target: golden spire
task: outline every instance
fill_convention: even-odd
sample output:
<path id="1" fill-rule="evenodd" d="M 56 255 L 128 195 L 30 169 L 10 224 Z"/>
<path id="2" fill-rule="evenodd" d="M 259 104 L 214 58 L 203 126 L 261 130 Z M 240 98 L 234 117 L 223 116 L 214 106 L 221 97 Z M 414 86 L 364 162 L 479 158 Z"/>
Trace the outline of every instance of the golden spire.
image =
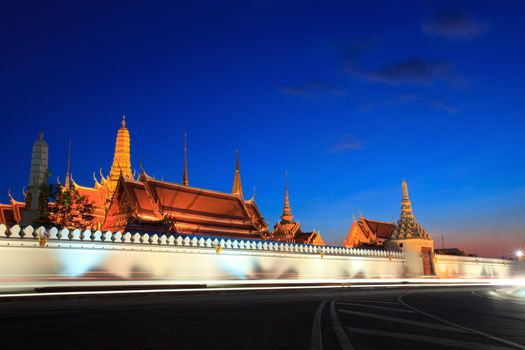
<path id="1" fill-rule="evenodd" d="M 286 178 L 285 189 L 284 204 L 283 213 L 281 217 L 283 223 L 284 222 L 289 222 L 289 223 L 293 222 L 293 216 L 291 212 L 290 202 L 289 202 L 288 181 L 288 174 L 286 170 L 285 173 L 285 180 Z"/>
<path id="2" fill-rule="evenodd" d="M 71 171 L 70 162 L 70 156 L 71 142 L 71 138 L 69 141 L 68 148 L 68 152 L 67 167 L 64 187 L 67 189 L 71 188 L 70 187 Z"/>
<path id="3" fill-rule="evenodd" d="M 405 179 L 403 179 L 402 184 L 402 192 L 401 211 L 402 211 L 401 215 L 412 215 L 412 211 L 411 204 L 408 193 L 408 188 L 407 183 Z"/>
<path id="4" fill-rule="evenodd" d="M 188 181 L 187 162 L 187 134 L 185 130 L 184 135 L 184 167 L 183 172 L 182 185 L 187 186 L 189 185 Z"/>
<path id="5" fill-rule="evenodd" d="M 235 171 L 234 180 L 232 188 L 232 193 L 241 196 L 241 198 L 243 197 L 242 188 L 241 177 L 240 177 L 239 156 L 239 152 L 237 149 L 236 154 L 236 166 Z"/>
<path id="6" fill-rule="evenodd" d="M 117 133 L 113 163 L 110 171 L 109 180 L 112 189 L 114 189 L 119 178 L 121 174 L 126 177 L 131 178 L 132 176 L 131 166 L 130 159 L 130 137 L 129 132 L 126 126 L 125 114 L 123 115 L 121 125 Z"/>

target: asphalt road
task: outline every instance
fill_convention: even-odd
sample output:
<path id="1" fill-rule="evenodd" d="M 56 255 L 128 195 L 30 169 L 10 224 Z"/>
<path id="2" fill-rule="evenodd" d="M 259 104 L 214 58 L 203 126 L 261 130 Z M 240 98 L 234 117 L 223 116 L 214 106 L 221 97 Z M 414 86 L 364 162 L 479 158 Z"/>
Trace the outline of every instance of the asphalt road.
<path id="1" fill-rule="evenodd" d="M 156 294 L 92 297 L 77 297 L 0 302 L 0 339 L 1 349 L 201 349 L 465 349 L 525 349 L 525 302 L 506 300 L 491 292 L 495 288 L 479 287 L 435 287 L 429 288 L 294 290 L 207 293 L 183 295 L 179 294 Z"/>

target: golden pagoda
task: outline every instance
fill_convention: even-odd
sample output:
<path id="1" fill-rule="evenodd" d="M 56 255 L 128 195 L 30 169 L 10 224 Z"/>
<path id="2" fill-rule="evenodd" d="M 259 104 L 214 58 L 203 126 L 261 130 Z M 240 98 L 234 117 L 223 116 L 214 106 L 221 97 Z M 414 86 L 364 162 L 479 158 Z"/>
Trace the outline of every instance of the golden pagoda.
<path id="1" fill-rule="evenodd" d="M 70 164 L 70 156 L 68 151 L 68 166 L 66 176 L 66 186 L 69 187 L 69 181 L 71 181 L 71 186 L 77 190 L 81 196 L 85 196 L 89 202 L 93 203 L 94 207 L 93 220 L 95 228 L 101 228 L 105 220 L 113 194 L 121 175 L 130 179 L 134 176 L 131 170 L 130 143 L 130 134 L 126 124 L 125 115 L 122 116 L 121 126 L 118 130 L 115 145 L 113 160 L 109 175 L 105 177 L 100 168 L 100 180 L 97 178 L 96 173 L 93 173 L 94 187 L 82 186 L 76 183 L 71 175 Z"/>
<path id="2" fill-rule="evenodd" d="M 130 153 L 130 135 L 126 125 L 125 115 L 122 116 L 121 126 L 118 131 L 115 145 L 115 149 L 113 161 L 108 180 L 111 189 L 114 191 L 119 178 L 121 174 L 125 177 L 131 178 L 133 176 L 131 168 Z"/>

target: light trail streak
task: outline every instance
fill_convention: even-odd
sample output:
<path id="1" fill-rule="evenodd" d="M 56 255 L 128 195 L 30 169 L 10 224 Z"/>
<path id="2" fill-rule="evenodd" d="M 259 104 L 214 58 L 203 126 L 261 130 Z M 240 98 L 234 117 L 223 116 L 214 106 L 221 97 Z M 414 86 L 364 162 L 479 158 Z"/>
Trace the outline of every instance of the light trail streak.
<path id="1" fill-rule="evenodd" d="M 155 288 L 90 291 L 75 291 L 16 293 L 12 293 L 0 294 L 0 298 L 29 298 L 49 296 L 70 296 L 93 295 L 139 294 L 152 293 L 180 293 L 230 291 L 258 291 L 310 289 L 362 288 L 395 288 L 446 287 L 469 286 L 513 286 L 517 282 L 519 286 L 523 281 L 510 280 L 506 279 L 502 280 L 466 280 L 450 279 L 446 280 L 432 281 L 417 279 L 409 279 L 405 280 L 398 280 L 403 283 L 396 283 L 390 279 L 386 284 L 384 280 L 377 280 L 373 283 L 369 280 L 356 280 L 352 281 L 344 280 L 344 284 L 339 280 L 330 282 L 323 279 L 322 284 L 298 285 L 308 283 L 305 281 L 293 281 L 289 284 L 282 280 L 237 281 L 224 282 L 212 281 L 208 283 L 202 283 L 206 287 L 194 288 Z M 105 286 L 114 286 L 119 284 L 109 284 Z M 274 286 L 266 286 L 269 284 L 277 284 Z M 255 284 L 263 285 L 265 286 L 256 286 Z M 79 289 L 83 286 L 75 286 Z M 126 286 L 132 285 L 120 284 Z"/>

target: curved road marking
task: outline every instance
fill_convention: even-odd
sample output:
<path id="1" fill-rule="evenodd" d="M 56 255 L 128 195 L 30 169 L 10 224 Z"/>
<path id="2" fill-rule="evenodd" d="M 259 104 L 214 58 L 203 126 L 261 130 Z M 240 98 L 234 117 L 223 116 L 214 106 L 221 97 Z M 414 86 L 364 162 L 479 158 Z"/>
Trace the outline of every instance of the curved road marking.
<path id="1" fill-rule="evenodd" d="M 348 306 L 356 306 L 366 308 L 381 310 L 393 311 L 397 312 L 406 313 L 415 313 L 413 310 L 403 309 L 391 307 L 372 305 L 364 303 L 341 302 L 336 303 L 339 305 Z"/>
<path id="2" fill-rule="evenodd" d="M 432 323 L 419 321 L 409 320 L 402 318 L 386 316 L 364 312 L 349 310 L 339 309 L 340 312 L 353 315 L 360 316 L 388 321 L 403 324 L 431 329 L 457 332 L 466 333 L 465 331 L 457 328 L 444 325 L 437 323 Z"/>
<path id="3" fill-rule="evenodd" d="M 397 302 L 389 301 L 379 301 L 368 299 L 343 299 L 338 303 L 345 302 L 357 302 L 361 303 L 365 302 L 377 304 L 392 305 L 400 306 L 398 305 L 400 304 L 396 301 Z"/>
<path id="4" fill-rule="evenodd" d="M 407 304 L 402 298 L 408 294 L 403 294 L 398 297 L 398 301 L 406 307 L 415 311 L 421 314 L 429 317 L 451 326 L 456 327 L 465 331 L 473 333 L 490 339 L 503 344 L 519 349 L 525 350 L 525 346 L 491 335 L 487 333 L 463 326 L 453 322 L 444 319 L 429 313 L 421 310 L 413 306 Z"/>
<path id="5" fill-rule="evenodd" d="M 341 325 L 335 308 L 335 300 L 332 300 L 330 306 L 330 315 L 331 313 L 332 324 L 338 340 L 343 350 L 352 350 L 354 349 L 350 341 L 346 335 L 344 330 Z"/>
<path id="6" fill-rule="evenodd" d="M 322 348 L 322 339 L 321 320 L 322 312 L 326 303 L 326 300 L 323 300 L 320 304 L 316 311 L 313 322 L 312 329 L 311 347 L 309 348 L 312 350 L 321 350 Z"/>
<path id="7" fill-rule="evenodd" d="M 374 330 L 348 327 L 347 329 L 354 334 L 359 334 L 377 337 L 388 337 L 408 340 L 413 341 L 417 341 L 448 346 L 456 348 L 460 348 L 476 350 L 508 350 L 511 348 L 506 347 L 476 343 L 467 341 L 463 341 L 419 335 L 406 333 L 394 332 L 382 330 Z"/>

